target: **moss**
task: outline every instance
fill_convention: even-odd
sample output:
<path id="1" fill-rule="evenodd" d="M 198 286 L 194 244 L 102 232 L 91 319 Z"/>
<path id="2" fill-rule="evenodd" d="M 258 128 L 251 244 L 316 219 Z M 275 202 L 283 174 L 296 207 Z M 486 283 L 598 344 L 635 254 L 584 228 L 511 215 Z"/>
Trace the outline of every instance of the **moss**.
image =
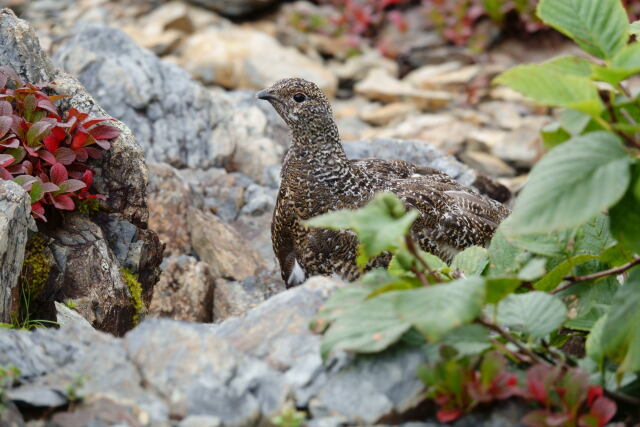
<path id="1" fill-rule="evenodd" d="M 120 271 L 123 280 L 128 287 L 131 298 L 132 305 L 134 309 L 133 324 L 137 325 L 140 319 L 140 316 L 144 307 L 144 304 L 142 298 L 142 288 L 140 283 L 134 274 L 126 268 L 122 267 Z"/>
<path id="2" fill-rule="evenodd" d="M 77 211 L 84 215 L 91 217 L 99 211 L 101 207 L 100 203 L 98 199 L 86 199 L 80 200 L 77 204 Z"/>
<path id="3" fill-rule="evenodd" d="M 51 260 L 46 251 L 47 247 L 47 243 L 44 237 L 37 233 L 31 236 L 27 242 L 24 260 L 20 278 L 20 285 L 23 291 L 32 299 L 37 297 L 42 291 L 49 277 L 52 265 Z"/>

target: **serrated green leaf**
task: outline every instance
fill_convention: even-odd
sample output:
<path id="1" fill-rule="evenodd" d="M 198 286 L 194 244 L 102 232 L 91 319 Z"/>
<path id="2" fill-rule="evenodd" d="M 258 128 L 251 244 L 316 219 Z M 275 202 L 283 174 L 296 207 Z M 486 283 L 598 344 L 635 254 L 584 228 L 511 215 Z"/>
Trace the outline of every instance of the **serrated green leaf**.
<path id="1" fill-rule="evenodd" d="M 622 244 L 619 243 L 605 250 L 600 256 L 600 261 L 607 264 L 611 267 L 617 267 L 632 261 L 633 257 L 633 253 Z"/>
<path id="2" fill-rule="evenodd" d="M 630 176 L 630 158 L 622 143 L 618 137 L 608 132 L 592 132 L 576 138 L 551 150 L 533 169 L 528 181 L 517 200 L 512 214 L 505 223 L 504 230 L 510 234 L 549 233 L 583 224 L 620 200 L 628 187 Z"/>
<path id="3" fill-rule="evenodd" d="M 611 232 L 619 242 L 631 251 L 640 254 L 640 202 L 633 193 L 632 187 L 619 202 L 609 210 L 611 221 Z"/>
<path id="4" fill-rule="evenodd" d="M 530 260 L 518 273 L 517 278 L 524 281 L 531 281 L 541 277 L 545 274 L 546 270 L 547 259 L 538 257 Z"/>
<path id="5" fill-rule="evenodd" d="M 574 110 L 568 109 L 563 111 L 560 115 L 559 121 L 562 128 L 566 130 L 571 136 L 577 136 L 581 135 L 591 120 L 590 116 L 584 113 Z"/>
<path id="6" fill-rule="evenodd" d="M 596 258 L 594 255 L 583 254 L 581 255 L 573 256 L 558 265 L 547 274 L 534 284 L 534 288 L 538 290 L 547 292 L 556 288 L 562 281 L 565 276 L 569 275 L 575 266 Z"/>
<path id="7" fill-rule="evenodd" d="M 392 193 L 380 193 L 363 208 L 354 211 L 348 209 L 335 211 L 324 214 L 306 221 L 306 225 L 311 227 L 326 228 L 337 230 L 352 229 L 357 235 L 362 248 L 361 253 L 369 260 L 385 251 L 397 249 L 404 245 L 404 237 L 419 214 L 417 210 L 405 212 L 404 204 Z"/>
<path id="8" fill-rule="evenodd" d="M 489 258 L 487 249 L 478 246 L 474 246 L 465 249 L 465 250 L 457 254 L 452 261 L 451 268 L 459 270 L 470 276 L 479 275 L 481 274 L 489 262 Z"/>
<path id="9" fill-rule="evenodd" d="M 619 371 L 624 372 L 640 371 L 640 323 L 640 269 L 636 268 L 631 273 L 624 285 L 619 288 L 612 302 L 613 309 L 609 311 L 603 330 L 601 341 L 605 355 L 620 364 Z"/>
<path id="10" fill-rule="evenodd" d="M 577 57 L 567 56 L 552 59 L 541 64 L 541 66 L 548 70 L 565 75 L 571 75 L 583 77 L 590 77 L 591 73 L 591 62 L 586 59 Z"/>
<path id="11" fill-rule="evenodd" d="M 589 78 L 568 74 L 562 74 L 556 71 L 551 67 L 542 65 L 521 65 L 510 69 L 498 76 L 494 81 L 509 87 L 542 105 L 569 108 L 581 111 L 592 116 L 599 116 L 604 108 L 595 85 Z"/>
<path id="12" fill-rule="evenodd" d="M 565 142 L 571 138 L 571 134 L 570 134 L 563 128 L 559 122 L 554 122 L 544 127 L 541 131 L 541 134 L 543 141 L 544 146 L 549 149 L 554 147 L 560 144 Z M 566 110 L 569 111 L 575 111 L 573 110 Z"/>
<path id="13" fill-rule="evenodd" d="M 501 225 L 497 230 L 492 238 L 488 251 L 490 260 L 489 269 L 489 277 L 504 277 L 515 276 L 518 270 L 531 258 L 531 254 L 511 243 L 507 238 Z"/>
<path id="14" fill-rule="evenodd" d="M 408 321 L 430 341 L 438 341 L 451 330 L 474 320 L 479 314 L 485 299 L 485 282 L 480 278 L 472 277 L 410 291 L 398 292 L 397 309 L 401 316 Z"/>
<path id="15" fill-rule="evenodd" d="M 613 57 L 627 43 L 629 22 L 626 12 L 619 0 L 541 0 L 537 8 L 537 13 L 541 20 L 571 38 L 583 49 L 593 55 L 606 59 Z"/>
<path id="16" fill-rule="evenodd" d="M 565 306 L 558 297 L 542 292 L 535 291 L 522 294 L 512 294 L 503 299 L 498 306 L 498 323 L 519 331 L 533 338 L 540 338 L 545 336 L 561 326 L 565 320 L 567 315 L 567 310 Z"/>
<path id="17" fill-rule="evenodd" d="M 620 285 L 616 279 L 612 277 L 608 277 L 600 280 L 587 283 L 584 282 L 578 285 L 569 288 L 558 295 L 562 298 L 567 295 L 572 295 L 579 303 L 573 305 L 572 309 L 573 318 L 566 322 L 565 326 L 569 328 L 585 331 L 591 330 L 597 320 L 601 317 L 608 311 L 615 294 Z"/>
<path id="18" fill-rule="evenodd" d="M 469 324 L 458 327 L 445 335 L 441 342 L 443 344 L 451 346 L 456 349 L 458 353 L 458 357 L 463 357 L 469 355 L 479 354 L 491 347 L 488 330 L 480 325 L 474 324 Z"/>
<path id="19" fill-rule="evenodd" d="M 604 360 L 604 353 L 602 345 L 602 335 L 604 330 L 604 326 L 607 321 L 607 314 L 598 319 L 595 323 L 592 328 L 586 340 L 585 348 L 587 356 L 597 363 L 600 367 Z"/>

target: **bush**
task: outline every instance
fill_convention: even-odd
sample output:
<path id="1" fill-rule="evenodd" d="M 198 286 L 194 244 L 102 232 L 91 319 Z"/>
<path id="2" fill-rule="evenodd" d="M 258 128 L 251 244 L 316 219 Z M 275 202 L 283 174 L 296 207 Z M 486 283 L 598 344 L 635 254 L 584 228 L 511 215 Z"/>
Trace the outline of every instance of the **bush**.
<path id="1" fill-rule="evenodd" d="M 116 138 L 121 133 L 116 127 L 102 123 L 112 118 L 94 118 L 71 107 L 64 118 L 53 103 L 67 95 L 49 96 L 46 92 L 47 85 L 23 84 L 13 70 L 0 66 L 0 179 L 13 180 L 30 193 L 33 217 L 46 222 L 45 207 L 68 211 L 75 210 L 77 201 L 105 198 L 104 196 L 90 193 L 94 173 L 87 163 L 90 158 L 99 159 L 104 151 L 110 148 L 109 140 Z"/>
<path id="2" fill-rule="evenodd" d="M 612 396 L 636 411 L 640 404 L 640 215 L 640 96 L 630 93 L 624 80 L 640 73 L 640 43 L 629 43 L 629 35 L 636 31 L 619 0 L 541 0 L 537 11 L 540 19 L 576 41 L 595 60 L 573 57 L 559 58 L 543 64 L 515 67 L 495 79 L 544 105 L 564 108 L 558 123 L 542 131 L 550 152 L 535 166 L 511 214 L 498 229 L 488 248 L 472 247 L 458 254 L 450 265 L 418 249 L 408 233 L 417 212 L 405 212 L 402 202 L 390 194 L 380 194 L 361 211 L 335 211 L 310 220 L 308 226 L 354 230 L 360 241 L 358 264 L 363 268 L 371 258 L 388 251 L 393 257 L 388 269 L 368 271 L 356 283 L 333 294 L 311 327 L 323 335 L 321 349 L 324 357 L 338 349 L 362 354 L 379 352 L 400 341 L 424 347 L 433 362 L 421 372 L 430 396 L 440 405 L 440 420 L 452 420 L 480 404 L 510 396 L 519 396 L 540 406 L 522 421 L 529 426 L 605 425 L 617 412 Z M 579 351 L 564 351 L 568 341 L 581 343 Z M 509 365 L 494 358 L 496 350 L 508 358 Z M 511 374 L 528 379 L 519 386 Z"/>

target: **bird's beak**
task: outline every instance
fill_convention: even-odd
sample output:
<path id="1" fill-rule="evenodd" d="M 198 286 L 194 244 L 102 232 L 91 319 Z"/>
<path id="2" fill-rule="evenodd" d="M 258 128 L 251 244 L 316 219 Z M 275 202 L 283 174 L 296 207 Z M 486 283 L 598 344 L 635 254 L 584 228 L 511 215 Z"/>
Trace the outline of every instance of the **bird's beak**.
<path id="1" fill-rule="evenodd" d="M 278 98 L 271 93 L 268 89 L 263 89 L 265 90 L 258 91 L 256 95 L 258 99 L 266 100 L 268 101 L 277 100 Z"/>

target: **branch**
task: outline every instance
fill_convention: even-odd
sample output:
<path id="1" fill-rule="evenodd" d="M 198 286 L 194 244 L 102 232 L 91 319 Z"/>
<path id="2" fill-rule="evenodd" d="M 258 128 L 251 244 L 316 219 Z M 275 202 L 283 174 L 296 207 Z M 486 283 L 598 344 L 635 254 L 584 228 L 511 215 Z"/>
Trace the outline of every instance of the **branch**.
<path id="1" fill-rule="evenodd" d="M 542 359 L 532 351 L 522 344 L 515 338 L 505 330 L 499 326 L 488 321 L 482 318 L 478 318 L 475 322 L 486 327 L 498 333 L 502 337 L 509 342 L 515 345 L 519 350 L 521 352 L 529 357 L 533 363 L 537 363 L 541 364 L 550 365 L 550 363 Z"/>
<path id="2" fill-rule="evenodd" d="M 405 242 L 409 251 L 418 261 L 421 266 L 433 277 L 436 282 L 441 282 L 443 281 L 440 275 L 430 267 L 422 257 L 419 252 L 410 236 L 406 234 L 405 238 Z"/>
<path id="3" fill-rule="evenodd" d="M 559 287 L 549 293 L 555 294 L 563 291 L 577 283 L 596 279 L 612 275 L 616 275 L 622 273 L 635 266 L 640 264 L 640 257 L 639 257 L 628 263 L 618 267 L 582 276 L 567 276 L 562 279 L 569 282 L 569 283 Z"/>

